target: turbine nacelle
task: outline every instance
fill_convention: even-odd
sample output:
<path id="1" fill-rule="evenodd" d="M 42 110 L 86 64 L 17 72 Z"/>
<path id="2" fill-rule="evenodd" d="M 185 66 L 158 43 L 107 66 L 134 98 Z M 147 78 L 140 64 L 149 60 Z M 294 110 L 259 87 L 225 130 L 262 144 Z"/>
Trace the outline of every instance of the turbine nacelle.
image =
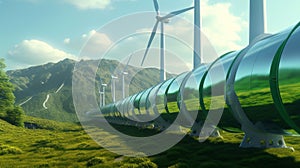
<path id="1" fill-rule="evenodd" d="M 161 48 L 161 68 L 162 71 L 161 72 L 165 73 L 165 70 L 163 66 L 164 66 L 164 64 L 162 60 L 164 60 L 164 51 L 163 53 L 164 47 L 164 31 L 163 24 L 168 23 L 170 22 L 170 18 L 171 18 L 178 15 L 188 11 L 192 9 L 194 9 L 194 7 L 191 7 L 180 10 L 175 11 L 168 14 L 164 16 L 161 16 L 159 11 L 159 7 L 158 0 L 153 0 L 156 13 L 157 14 L 156 19 L 157 20 L 154 26 L 148 42 L 141 64 L 141 66 L 143 65 L 146 57 L 148 53 L 153 41 L 157 31 L 160 22 L 161 24 L 161 44 L 160 42 Z M 162 73 L 161 76 L 162 78 Z"/>
<path id="2" fill-rule="evenodd" d="M 170 23 L 170 19 L 168 18 L 167 18 L 160 16 L 156 16 L 157 21 L 160 22 L 166 23 Z"/>
<path id="3" fill-rule="evenodd" d="M 118 79 L 118 77 L 117 76 L 113 76 L 112 74 L 111 78 L 114 79 Z"/>

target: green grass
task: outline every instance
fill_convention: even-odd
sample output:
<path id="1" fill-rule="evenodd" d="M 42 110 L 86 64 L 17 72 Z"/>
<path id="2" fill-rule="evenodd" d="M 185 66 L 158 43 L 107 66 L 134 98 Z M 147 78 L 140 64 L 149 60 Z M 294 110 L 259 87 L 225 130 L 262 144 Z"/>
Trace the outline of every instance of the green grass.
<path id="1" fill-rule="evenodd" d="M 164 153 L 157 156 L 153 157 L 153 161 L 162 167 L 230 167 L 276 167 L 284 165 L 288 167 L 296 167 L 300 166 L 299 160 L 300 156 L 298 151 L 293 152 L 288 149 L 245 149 L 239 148 L 239 144 L 243 134 L 234 134 L 222 132 L 224 139 L 216 138 L 209 138 L 207 142 L 201 143 L 198 142 L 189 137 L 187 137 L 178 144 Z"/>
<path id="2" fill-rule="evenodd" d="M 144 165 L 149 165 L 155 168 L 155 164 L 151 162 L 149 158 L 144 158 L 144 160 L 135 160 L 128 161 L 129 158 L 124 157 L 124 158 L 105 149 L 100 146 L 87 135 L 80 125 L 58 122 L 30 117 L 26 117 L 25 121 L 38 125 L 40 129 L 27 129 L 13 126 L 2 120 L 0 120 L 0 167 L 77 167 L 120 167 L 125 165 L 125 167 L 141 167 Z M 98 134 L 106 135 L 108 142 L 113 137 L 103 131 Z"/>
<path id="3" fill-rule="evenodd" d="M 181 142 L 170 149 L 158 155 L 146 158 L 130 158 L 121 156 L 113 153 L 101 147 L 90 138 L 80 126 L 75 124 L 63 123 L 29 117 L 25 118 L 26 122 L 32 122 L 44 128 L 42 129 L 26 129 L 13 126 L 4 121 L 0 120 L 0 167 L 97 167 L 172 167 L 247 167 L 276 167 L 280 166 L 291 167 L 300 167 L 300 151 L 299 138 L 295 137 L 286 137 L 287 145 L 295 148 L 295 153 L 288 149 L 243 149 L 238 147 L 244 134 L 234 134 L 222 131 L 221 133 L 224 138 L 210 138 L 203 143 L 199 143 L 196 139 L 186 136 Z M 127 134 L 145 136 L 153 134 L 158 132 L 150 130 L 142 130 L 135 127 L 115 126 L 119 130 Z M 121 145 L 111 141 L 114 136 L 101 129 L 90 127 L 102 135 L 109 144 L 113 146 Z"/>

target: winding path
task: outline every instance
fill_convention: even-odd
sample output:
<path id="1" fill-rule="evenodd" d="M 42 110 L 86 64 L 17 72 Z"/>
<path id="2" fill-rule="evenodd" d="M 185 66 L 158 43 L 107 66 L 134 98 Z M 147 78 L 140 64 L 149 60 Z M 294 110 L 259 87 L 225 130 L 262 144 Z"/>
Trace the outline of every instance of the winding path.
<path id="1" fill-rule="evenodd" d="M 43 105 L 44 109 L 48 109 L 46 105 L 46 104 L 49 99 L 50 95 L 48 93 L 46 99 L 43 103 Z"/>

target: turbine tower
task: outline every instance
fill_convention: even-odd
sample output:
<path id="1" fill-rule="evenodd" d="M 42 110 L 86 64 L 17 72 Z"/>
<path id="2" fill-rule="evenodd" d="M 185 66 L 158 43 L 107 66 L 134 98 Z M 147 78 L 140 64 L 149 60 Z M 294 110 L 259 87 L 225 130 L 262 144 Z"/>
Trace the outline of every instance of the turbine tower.
<path id="1" fill-rule="evenodd" d="M 105 93 L 99 90 L 99 96 L 100 94 L 99 99 L 99 104 L 101 108 L 103 105 L 103 98 L 104 94 L 102 93 Z"/>
<path id="2" fill-rule="evenodd" d="M 169 19 L 175 16 L 190 10 L 194 8 L 195 7 L 191 7 L 176 11 L 170 13 L 165 16 L 160 16 L 158 0 L 153 0 L 156 13 L 157 14 L 156 19 L 157 20 L 153 28 L 148 44 L 142 61 L 141 65 L 143 65 L 146 57 L 148 53 L 152 43 L 157 31 L 159 23 L 160 23 L 161 32 L 160 43 L 160 82 L 162 82 L 166 80 L 165 61 L 165 46 L 164 27 L 164 23 L 169 23 Z"/>
<path id="3" fill-rule="evenodd" d="M 111 87 L 112 101 L 114 104 L 116 101 L 116 81 L 118 78 L 118 73 L 116 76 L 113 68 L 113 66 L 110 66 L 109 69 L 111 76 Z"/>
<path id="4" fill-rule="evenodd" d="M 249 43 L 250 43 L 257 37 L 265 33 L 266 29 L 266 13 L 265 15 L 266 9 L 266 1 L 264 0 L 250 0 L 250 22 L 249 39 Z"/>
<path id="5" fill-rule="evenodd" d="M 201 64 L 202 51 L 201 36 L 201 19 L 200 4 L 200 0 L 194 0 L 194 48 L 193 65 L 194 63 L 193 69 L 194 69 L 198 68 Z"/>
<path id="6" fill-rule="evenodd" d="M 103 100 L 102 96 L 103 98 L 103 91 L 102 93 L 101 88 L 102 84 L 100 83 L 98 86 L 99 100 L 99 106 L 102 107 L 103 106 L 102 102 L 103 104 L 102 98 Z"/>
<path id="7" fill-rule="evenodd" d="M 116 101 L 116 80 L 119 78 L 117 76 L 111 75 L 111 84 L 112 98 L 113 103 L 117 102 Z"/>
<path id="8" fill-rule="evenodd" d="M 125 99 L 126 98 L 125 85 L 125 75 L 128 75 L 127 68 L 129 64 L 129 62 L 130 62 L 133 55 L 134 54 L 131 54 L 128 60 L 126 65 L 121 73 L 122 77 L 122 98 Z"/>
<path id="9" fill-rule="evenodd" d="M 107 84 L 102 84 L 103 91 L 102 92 L 103 97 L 102 98 L 102 106 L 105 106 L 105 89 L 107 86 Z"/>
<path id="10" fill-rule="evenodd" d="M 122 98 L 125 99 L 126 98 L 125 85 L 125 75 L 128 75 L 128 72 L 124 71 L 123 70 L 122 77 Z"/>

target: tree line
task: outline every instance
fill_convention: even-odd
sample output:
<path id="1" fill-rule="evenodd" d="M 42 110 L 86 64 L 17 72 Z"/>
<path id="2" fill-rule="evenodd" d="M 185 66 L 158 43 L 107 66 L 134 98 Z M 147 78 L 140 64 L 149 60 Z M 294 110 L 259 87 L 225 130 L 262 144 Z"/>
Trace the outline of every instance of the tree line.
<path id="1" fill-rule="evenodd" d="M 7 75 L 5 71 L 5 68 L 6 66 L 4 62 L 4 59 L 0 59 L 0 119 L 4 120 L 14 125 L 23 127 L 24 126 L 23 119 L 24 112 L 22 108 L 20 106 L 16 106 L 15 103 L 15 97 L 13 92 L 14 90 L 14 88 Z"/>

